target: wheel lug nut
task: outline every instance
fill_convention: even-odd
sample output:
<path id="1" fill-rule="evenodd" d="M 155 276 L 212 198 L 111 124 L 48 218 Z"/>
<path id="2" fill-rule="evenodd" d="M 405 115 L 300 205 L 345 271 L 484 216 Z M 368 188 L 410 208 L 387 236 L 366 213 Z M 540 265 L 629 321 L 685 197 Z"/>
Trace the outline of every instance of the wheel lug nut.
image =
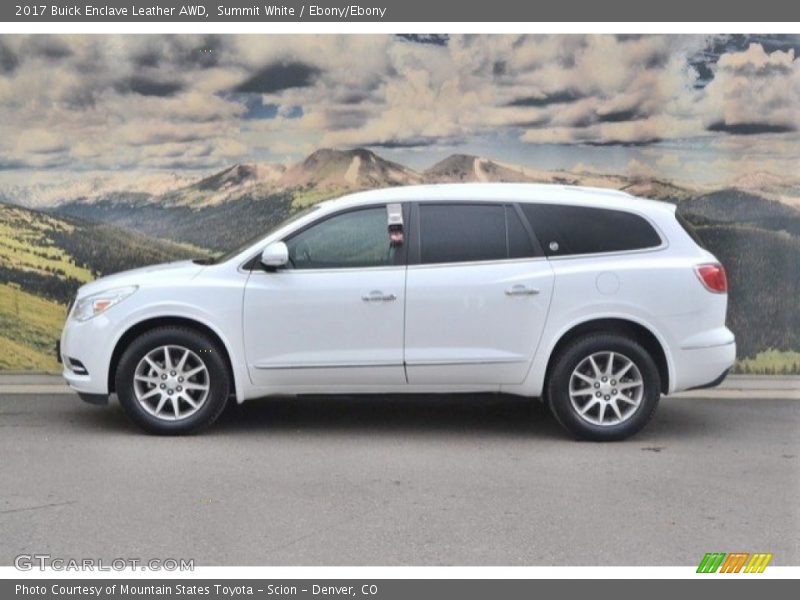
<path id="1" fill-rule="evenodd" d="M 607 377 L 602 377 L 602 381 L 605 382 L 607 381 Z"/>
<path id="2" fill-rule="evenodd" d="M 162 374 L 161 377 L 162 380 L 166 380 L 167 379 L 167 375 L 166 374 Z"/>
<path id="3" fill-rule="evenodd" d="M 173 391 L 172 389 L 168 389 L 167 391 L 168 395 L 172 395 Z"/>
<path id="4" fill-rule="evenodd" d="M 599 382 L 595 382 L 594 385 L 595 388 L 599 388 L 600 387 L 600 383 Z"/>
<path id="5" fill-rule="evenodd" d="M 607 401 L 610 400 L 610 396 L 608 395 L 607 395 L 603 398 Z"/>
<path id="6" fill-rule="evenodd" d="M 599 391 L 597 391 L 595 395 L 597 396 L 595 397 L 599 397 L 598 398 L 602 396 L 601 392 Z"/>
<path id="7" fill-rule="evenodd" d="M 613 395 L 617 395 L 618 394 L 618 390 L 616 389 L 612 389 L 612 393 Z"/>
<path id="8" fill-rule="evenodd" d="M 176 374 L 176 370 L 175 372 L 174 370 L 170 372 L 171 377 L 172 376 L 175 376 Z"/>
<path id="9" fill-rule="evenodd" d="M 617 384 L 616 383 L 616 382 L 613 378 L 610 382 L 612 386 Z"/>
<path id="10" fill-rule="evenodd" d="M 178 381 L 182 383 L 184 380 L 184 378 L 183 377 L 179 377 L 178 380 Z"/>
<path id="11" fill-rule="evenodd" d="M 160 383 L 160 388 L 163 389 L 167 388 L 166 387 L 166 386 L 163 382 L 161 385 Z"/>
<path id="12" fill-rule="evenodd" d="M 179 392 L 183 391 L 182 390 L 182 386 L 177 386 L 176 390 Z"/>

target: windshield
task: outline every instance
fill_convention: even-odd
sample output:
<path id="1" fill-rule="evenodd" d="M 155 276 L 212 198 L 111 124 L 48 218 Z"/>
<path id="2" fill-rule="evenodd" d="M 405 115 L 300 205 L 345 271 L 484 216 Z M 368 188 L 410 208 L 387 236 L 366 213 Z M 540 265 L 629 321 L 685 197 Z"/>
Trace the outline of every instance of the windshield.
<path id="1" fill-rule="evenodd" d="M 258 241 L 264 238 L 283 227 L 309 214 L 317 209 L 319 205 L 312 205 L 291 214 L 286 218 L 273 226 L 266 231 L 262 232 L 223 254 L 215 258 L 207 258 L 195 259 L 194 263 L 208 265 L 219 264 L 231 259 Z"/>

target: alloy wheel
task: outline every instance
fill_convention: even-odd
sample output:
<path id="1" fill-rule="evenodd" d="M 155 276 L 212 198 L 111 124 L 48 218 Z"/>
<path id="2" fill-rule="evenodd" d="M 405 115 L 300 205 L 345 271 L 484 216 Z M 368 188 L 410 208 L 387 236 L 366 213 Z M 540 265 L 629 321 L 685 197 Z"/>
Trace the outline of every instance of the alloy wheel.
<path id="1" fill-rule="evenodd" d="M 134 372 L 133 387 L 136 399 L 144 410 L 158 419 L 173 421 L 185 419 L 196 413 L 205 403 L 210 391 L 210 378 L 208 368 L 202 359 L 194 352 L 182 346 L 176 345 L 164 345 L 151 350 L 139 361 Z"/>
<path id="2" fill-rule="evenodd" d="M 572 372 L 569 383 L 569 395 L 572 406 L 581 419 L 593 425 L 605 427 L 618 425 L 630 419 L 637 411 L 644 396 L 644 383 L 642 375 L 635 363 L 626 356 L 618 352 L 606 351 L 594 353 L 581 360 Z"/>

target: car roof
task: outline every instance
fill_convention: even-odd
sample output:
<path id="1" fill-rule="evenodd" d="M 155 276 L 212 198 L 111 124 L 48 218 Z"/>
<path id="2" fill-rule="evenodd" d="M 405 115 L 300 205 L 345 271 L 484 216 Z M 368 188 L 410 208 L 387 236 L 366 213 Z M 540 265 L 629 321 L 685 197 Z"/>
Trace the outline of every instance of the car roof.
<path id="1" fill-rule="evenodd" d="M 675 206 L 670 203 L 639 198 L 615 189 L 551 184 L 511 183 L 456 183 L 392 187 L 353 193 L 320 203 L 325 208 L 336 209 L 354 207 L 376 203 L 409 201 L 420 202 L 452 201 L 477 202 L 527 202 L 567 204 L 619 209 L 641 212 L 663 211 L 674 212 Z"/>

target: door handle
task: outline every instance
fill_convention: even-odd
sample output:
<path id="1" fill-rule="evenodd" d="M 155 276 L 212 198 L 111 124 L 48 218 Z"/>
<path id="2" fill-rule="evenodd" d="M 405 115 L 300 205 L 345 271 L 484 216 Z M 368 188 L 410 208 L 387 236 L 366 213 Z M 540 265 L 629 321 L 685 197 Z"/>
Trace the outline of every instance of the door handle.
<path id="1" fill-rule="evenodd" d="M 505 290 L 505 294 L 508 296 L 531 296 L 539 294 L 539 290 L 535 288 L 531 288 L 520 284 L 517 284 Z"/>
<path id="2" fill-rule="evenodd" d="M 366 302 L 388 302 L 396 300 L 396 296 L 393 294 L 385 294 L 379 290 L 373 290 L 367 295 L 362 295 L 362 300 Z"/>

